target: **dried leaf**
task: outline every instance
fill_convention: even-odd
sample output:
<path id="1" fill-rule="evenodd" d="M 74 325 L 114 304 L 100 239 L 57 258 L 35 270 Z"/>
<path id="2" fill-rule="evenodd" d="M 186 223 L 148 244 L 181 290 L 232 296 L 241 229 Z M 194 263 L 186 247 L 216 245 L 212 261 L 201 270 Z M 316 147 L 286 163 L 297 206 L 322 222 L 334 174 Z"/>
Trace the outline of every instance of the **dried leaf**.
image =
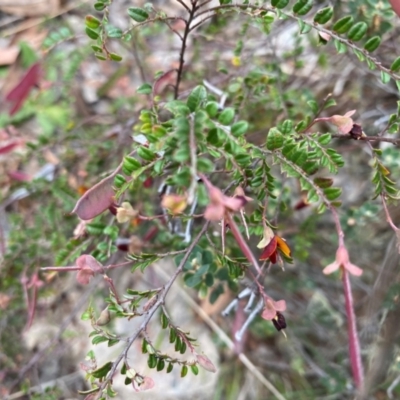
<path id="1" fill-rule="evenodd" d="M 10 116 L 11 115 L 15 114 L 21 107 L 24 102 L 28 96 L 32 88 L 37 85 L 40 79 L 41 75 L 41 68 L 39 63 L 35 63 L 30 67 L 21 80 L 14 88 L 9 91 L 5 97 L 6 100 L 10 102 L 14 102 L 14 104 L 9 112 Z"/>
<path id="2" fill-rule="evenodd" d="M 113 204 L 114 200 L 114 193 L 113 186 L 114 176 L 112 175 L 101 181 L 91 188 L 79 199 L 74 208 L 72 212 L 77 214 L 80 219 L 84 220 L 88 220 L 92 219 L 106 210 Z"/>
<path id="3" fill-rule="evenodd" d="M 211 361 L 207 356 L 203 355 L 196 355 L 196 358 L 199 365 L 207 371 L 215 373 L 217 370 L 213 363 Z"/>

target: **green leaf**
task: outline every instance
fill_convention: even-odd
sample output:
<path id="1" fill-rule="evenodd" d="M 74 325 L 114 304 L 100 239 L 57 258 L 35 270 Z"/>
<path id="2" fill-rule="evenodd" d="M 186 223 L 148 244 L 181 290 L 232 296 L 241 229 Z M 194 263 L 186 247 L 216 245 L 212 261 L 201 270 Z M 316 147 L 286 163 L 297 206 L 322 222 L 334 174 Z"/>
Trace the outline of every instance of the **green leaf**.
<path id="1" fill-rule="evenodd" d="M 266 143 L 267 148 L 272 151 L 278 149 L 282 147 L 284 143 L 284 138 L 282 134 L 278 129 L 274 127 L 269 130 Z"/>
<path id="2" fill-rule="evenodd" d="M 322 144 L 320 145 L 325 145 L 329 144 L 331 140 L 331 136 L 330 133 L 326 133 L 318 137 L 318 143 Z"/>
<path id="3" fill-rule="evenodd" d="M 189 95 L 186 103 L 191 112 L 194 112 L 201 104 L 207 97 L 207 92 L 204 86 L 200 85 L 197 85 L 192 91 Z"/>
<path id="4" fill-rule="evenodd" d="M 319 201 L 319 196 L 315 190 L 316 189 L 310 189 L 307 195 L 307 201 L 310 203 L 314 203 L 318 201 Z"/>
<path id="5" fill-rule="evenodd" d="M 271 0 L 271 5 L 276 8 L 281 9 L 285 8 L 288 5 L 289 1 L 290 0 Z"/>
<path id="6" fill-rule="evenodd" d="M 325 109 L 326 109 L 330 107 L 335 106 L 337 104 L 335 100 L 332 98 L 331 98 L 325 103 L 324 108 Z"/>
<path id="7" fill-rule="evenodd" d="M 289 120 L 285 120 L 282 124 L 281 128 L 280 129 L 281 132 L 286 135 L 287 134 L 291 133 L 293 129 L 293 121 Z"/>
<path id="8" fill-rule="evenodd" d="M 353 51 L 359 60 L 359 61 L 363 62 L 365 60 L 365 56 L 363 52 L 356 49 L 353 49 Z"/>
<path id="9" fill-rule="evenodd" d="M 300 15 L 305 15 L 312 9 L 313 5 L 313 0 L 299 0 L 298 2 L 294 4 L 293 9 L 292 9 L 295 14 Z"/>
<path id="10" fill-rule="evenodd" d="M 92 344 L 96 345 L 100 343 L 108 341 L 108 338 L 103 336 L 94 336 L 92 340 Z"/>
<path id="11" fill-rule="evenodd" d="M 361 21 L 352 26 L 347 35 L 349 39 L 353 41 L 357 41 L 361 40 L 364 35 L 366 34 L 368 27 L 368 26 L 365 22 Z"/>
<path id="12" fill-rule="evenodd" d="M 400 70 L 400 56 L 396 58 L 391 65 L 390 70 L 394 72 L 398 72 L 396 71 Z"/>
<path id="13" fill-rule="evenodd" d="M 298 22 L 300 33 L 301 34 L 305 34 L 311 31 L 312 27 L 311 25 L 304 22 L 303 20 L 299 19 L 298 18 Z"/>
<path id="14" fill-rule="evenodd" d="M 86 26 L 92 29 L 96 29 L 97 28 L 101 25 L 101 21 L 95 17 L 91 15 L 87 15 L 85 18 L 85 22 Z"/>
<path id="15" fill-rule="evenodd" d="M 132 172 L 140 168 L 141 168 L 141 164 L 139 161 L 132 157 L 128 156 L 126 156 L 123 161 L 122 168 L 123 173 L 129 176 L 133 173 Z"/>
<path id="16" fill-rule="evenodd" d="M 367 41 L 364 46 L 364 49 L 368 51 L 368 52 L 372 52 L 378 48 L 381 42 L 381 38 L 378 36 L 374 36 Z"/>
<path id="17" fill-rule="evenodd" d="M 324 24 L 326 23 L 332 18 L 333 14 L 333 8 L 331 7 L 326 7 L 324 8 L 319 10 L 314 17 L 314 22 L 320 24 Z"/>
<path id="18" fill-rule="evenodd" d="M 178 149 L 173 153 L 173 160 L 177 161 L 179 163 L 183 163 L 189 160 L 190 158 L 190 153 L 189 148 L 186 144 L 181 146 L 181 147 L 176 148 Z"/>
<path id="19" fill-rule="evenodd" d="M 176 352 L 180 352 L 180 350 L 182 343 L 180 336 L 177 336 L 175 342 L 175 347 L 174 347 Z"/>
<path id="20" fill-rule="evenodd" d="M 397 123 L 395 123 L 391 125 L 387 132 L 389 133 L 387 134 L 394 134 L 398 132 L 399 130 L 399 124 Z"/>
<path id="21" fill-rule="evenodd" d="M 184 341 L 182 341 L 180 348 L 180 350 L 179 350 L 181 354 L 184 354 L 186 352 L 187 346 L 186 342 Z"/>
<path id="22" fill-rule="evenodd" d="M 107 33 L 107 36 L 111 38 L 121 38 L 123 33 L 121 29 L 113 26 L 111 25 L 107 25 L 106 29 Z"/>
<path id="23" fill-rule="evenodd" d="M 334 43 L 335 47 L 338 53 L 341 54 L 346 52 L 347 48 L 347 46 L 343 43 L 336 39 L 335 38 Z"/>
<path id="24" fill-rule="evenodd" d="M 124 176 L 120 174 L 117 174 L 114 178 L 114 186 L 118 189 L 122 187 L 126 182 L 126 180 Z"/>
<path id="25" fill-rule="evenodd" d="M 391 78 L 389 74 L 383 71 L 381 71 L 381 79 L 384 84 L 385 84 L 389 83 Z"/>
<path id="26" fill-rule="evenodd" d="M 251 155 L 246 153 L 241 153 L 243 154 L 238 154 L 234 156 L 235 160 L 239 166 L 245 167 L 250 163 L 251 159 Z"/>
<path id="27" fill-rule="evenodd" d="M 152 92 L 152 85 L 148 83 L 145 83 L 143 84 L 136 89 L 137 93 L 142 94 L 151 94 Z"/>
<path id="28" fill-rule="evenodd" d="M 349 15 L 342 18 L 335 23 L 332 30 L 340 34 L 346 33 L 351 27 L 353 24 L 354 20 L 352 16 Z"/>
<path id="29" fill-rule="evenodd" d="M 173 368 L 173 364 L 171 363 L 169 363 L 169 364 L 166 371 L 168 373 L 172 372 Z"/>
<path id="30" fill-rule="evenodd" d="M 91 375 L 95 378 L 99 379 L 105 377 L 110 370 L 111 370 L 113 363 L 110 361 L 105 364 L 91 373 Z"/>
<path id="31" fill-rule="evenodd" d="M 107 5 L 101 2 L 98 2 L 94 4 L 94 8 L 98 11 L 100 11 L 104 10 L 104 9 L 106 6 Z"/>
<path id="32" fill-rule="evenodd" d="M 323 189 L 324 193 L 328 200 L 332 201 L 341 196 L 342 190 L 341 188 L 333 187 L 327 187 L 329 188 Z"/>
<path id="33" fill-rule="evenodd" d="M 165 312 L 161 312 L 161 323 L 162 329 L 166 329 L 167 328 L 169 323 L 168 319 L 164 313 Z"/>
<path id="34" fill-rule="evenodd" d="M 109 53 L 109 56 L 111 60 L 118 62 L 122 61 L 123 58 L 121 58 L 123 57 L 115 53 Z"/>
<path id="35" fill-rule="evenodd" d="M 314 183 L 319 187 L 324 189 L 332 186 L 333 182 L 333 180 L 329 178 L 317 177 L 315 178 L 314 179 Z"/>
<path id="36" fill-rule="evenodd" d="M 148 366 L 148 367 L 152 369 L 156 367 L 157 365 L 157 357 L 153 354 L 149 354 L 148 361 L 147 360 Z"/>
<path id="37" fill-rule="evenodd" d="M 187 273 L 184 277 L 184 281 L 187 287 L 194 287 L 201 283 L 203 279 L 203 277 L 201 274 L 191 273 Z"/>
<path id="38" fill-rule="evenodd" d="M 97 54 L 99 53 L 95 54 L 95 57 L 100 60 L 104 61 L 107 60 L 107 57 L 102 54 Z"/>
<path id="39" fill-rule="evenodd" d="M 118 339 L 109 339 L 108 342 L 108 347 L 111 347 L 118 343 L 119 343 L 120 340 Z"/>
<path id="40" fill-rule="evenodd" d="M 185 117 L 179 117 L 174 120 L 174 130 L 176 137 L 187 142 L 188 142 L 189 135 L 190 131 L 190 127 L 188 119 Z"/>
<path id="41" fill-rule="evenodd" d="M 186 376 L 188 372 L 188 367 L 185 365 L 183 365 L 181 371 L 181 376 L 182 378 Z"/>
<path id="42" fill-rule="evenodd" d="M 86 27 L 85 31 L 88 37 L 94 40 L 98 39 L 99 35 L 97 32 L 87 27 Z"/>
<path id="43" fill-rule="evenodd" d="M 143 8 L 133 7 L 129 7 L 127 11 L 129 16 L 135 21 L 140 23 L 145 21 L 149 18 L 149 14 Z"/>
<path id="44" fill-rule="evenodd" d="M 95 52 L 102 53 L 103 51 L 104 50 L 100 47 L 96 45 L 91 45 L 91 47 Z"/>
<path id="45" fill-rule="evenodd" d="M 165 361 L 161 358 L 158 360 L 157 367 L 157 371 L 162 371 L 164 369 L 165 365 Z"/>
<path id="46" fill-rule="evenodd" d="M 370 70 L 375 70 L 376 68 L 376 64 L 375 66 L 374 62 L 367 58 L 367 64 Z"/>
<path id="47" fill-rule="evenodd" d="M 176 339 L 177 335 L 175 329 L 171 328 L 170 330 L 169 337 L 169 341 L 170 343 L 174 343 Z"/>
<path id="48" fill-rule="evenodd" d="M 199 371 L 199 369 L 197 365 L 191 365 L 190 367 L 192 372 L 194 375 L 198 375 Z"/>
<path id="49" fill-rule="evenodd" d="M 238 137 L 243 135 L 247 132 L 248 128 L 249 125 L 247 121 L 239 121 L 237 122 L 231 126 L 231 132 L 233 136 Z"/>
<path id="50" fill-rule="evenodd" d="M 233 108 L 227 107 L 229 108 L 225 108 L 221 113 L 218 118 L 218 120 L 221 124 L 226 126 L 230 124 L 233 120 L 235 115 L 235 111 Z"/>
<path id="51" fill-rule="evenodd" d="M 310 107 L 314 114 L 316 114 L 317 113 L 319 108 L 317 102 L 314 100 L 309 100 L 308 102 L 307 100 L 307 105 Z"/>
<path id="52" fill-rule="evenodd" d="M 155 153 L 146 147 L 142 146 L 140 146 L 137 150 L 137 154 L 144 160 L 148 161 L 152 161 L 155 157 Z"/>
<path id="53" fill-rule="evenodd" d="M 206 111 L 211 118 L 212 116 L 212 118 L 216 116 L 219 110 L 219 106 L 217 102 L 213 101 L 211 101 L 207 103 L 205 107 Z"/>
<path id="54" fill-rule="evenodd" d="M 199 172 L 208 173 L 214 171 L 214 167 L 215 167 L 214 163 L 210 160 L 206 158 L 201 157 L 197 159 L 197 168 Z"/>

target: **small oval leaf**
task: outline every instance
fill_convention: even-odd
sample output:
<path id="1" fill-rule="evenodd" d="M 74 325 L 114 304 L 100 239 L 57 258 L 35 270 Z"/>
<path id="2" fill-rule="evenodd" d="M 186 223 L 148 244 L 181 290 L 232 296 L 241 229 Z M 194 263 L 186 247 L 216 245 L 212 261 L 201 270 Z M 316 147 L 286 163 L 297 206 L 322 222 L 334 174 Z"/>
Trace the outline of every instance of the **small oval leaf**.
<path id="1" fill-rule="evenodd" d="M 364 46 L 364 49 L 368 51 L 368 52 L 372 52 L 378 48 L 381 42 L 381 38 L 378 36 L 374 36 L 367 41 Z"/>
<path id="2" fill-rule="evenodd" d="M 364 22 L 363 21 L 355 24 L 349 31 L 347 35 L 349 39 L 353 41 L 357 41 L 361 40 L 364 35 L 366 34 L 368 27 L 368 25 Z"/>
<path id="3" fill-rule="evenodd" d="M 271 5 L 276 8 L 281 9 L 285 8 L 288 5 L 289 1 L 290 0 L 271 0 Z"/>
<path id="4" fill-rule="evenodd" d="M 190 110 L 190 111 L 194 112 L 207 97 L 207 92 L 204 86 L 200 85 L 197 85 L 192 91 L 188 97 L 187 101 L 187 105 Z"/>
<path id="5" fill-rule="evenodd" d="M 299 0 L 298 2 L 294 4 L 293 9 L 292 9 L 295 14 L 300 15 L 305 15 L 312 9 L 313 5 L 313 0 Z"/>
<path id="6" fill-rule="evenodd" d="M 332 18 L 333 14 L 333 8 L 331 7 L 326 7 L 318 11 L 314 17 L 314 22 L 320 24 L 324 24 L 326 23 Z"/>
<path id="7" fill-rule="evenodd" d="M 148 13 L 143 9 L 141 8 L 135 7 L 132 7 L 128 8 L 128 14 L 134 21 L 138 22 L 142 22 L 146 21 L 149 17 Z"/>
<path id="8" fill-rule="evenodd" d="M 399 70 L 400 70 L 400 56 L 396 58 L 391 65 L 390 69 L 392 70 L 390 71 L 397 72 Z"/>
<path id="9" fill-rule="evenodd" d="M 88 37 L 94 40 L 96 40 L 99 36 L 99 34 L 97 32 L 92 29 L 88 27 L 86 27 L 85 31 Z"/>
<path id="10" fill-rule="evenodd" d="M 346 33 L 351 27 L 353 24 L 354 20 L 352 16 L 349 15 L 342 18 L 335 23 L 332 30 L 340 34 Z"/>

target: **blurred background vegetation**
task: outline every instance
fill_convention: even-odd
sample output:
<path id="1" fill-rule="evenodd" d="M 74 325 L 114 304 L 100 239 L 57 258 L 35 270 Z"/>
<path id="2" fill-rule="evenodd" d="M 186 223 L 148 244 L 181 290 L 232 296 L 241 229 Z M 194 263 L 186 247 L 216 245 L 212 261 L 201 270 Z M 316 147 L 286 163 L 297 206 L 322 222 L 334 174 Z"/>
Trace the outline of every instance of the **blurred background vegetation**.
<path id="1" fill-rule="evenodd" d="M 2 101 L 0 111 L 0 146 L 13 145 L 12 150 L 0 154 L 0 398 L 17 391 L 18 398 L 43 399 L 77 398 L 76 390 L 86 388 L 78 365 L 86 356 L 86 351 L 70 351 L 80 334 L 78 320 L 87 304 L 77 302 L 86 292 L 67 275 L 40 274 L 39 267 L 54 265 L 71 265 L 80 253 L 89 253 L 104 261 L 111 254 L 126 255 L 118 249 L 119 238 L 138 238 L 137 246 L 145 252 L 162 249 L 169 243 L 181 241 L 164 231 L 153 244 L 140 242 L 151 226 L 146 223 L 119 229 L 109 224 L 109 216 L 100 216 L 90 223 L 85 237 L 77 235 L 77 217 L 70 214 L 77 200 L 83 193 L 116 167 L 131 145 L 131 136 L 139 123 L 140 110 L 149 106 L 149 98 L 135 90 L 163 72 L 178 67 L 179 46 L 165 25 L 156 23 L 134 31 L 130 41 L 111 43 L 112 49 L 123 57 L 122 62 L 100 61 L 94 57 L 90 40 L 85 34 L 85 15 L 94 14 L 93 1 L 48 2 L 54 8 L 50 17 L 46 8 L 32 16 L 31 6 L 22 2 L 18 12 L 0 3 L 0 94 L 3 98 L 20 80 L 27 68 L 39 62 L 43 72 L 39 89 L 34 87 L 18 112 L 9 116 L 9 103 Z M 368 136 L 382 131 L 400 96 L 395 84 L 384 85 L 352 52 L 337 54 L 333 45 L 325 45 L 314 32 L 300 35 L 294 21 L 282 20 L 270 27 L 264 20 L 229 14 L 211 20 L 194 32 L 190 40 L 181 91 L 184 98 L 194 86 L 206 80 L 227 93 L 227 103 L 239 110 L 240 117 L 251 122 L 252 128 L 248 138 L 255 143 L 264 142 L 269 127 L 275 126 L 283 114 L 294 119 L 307 115 L 310 99 L 320 104 L 331 93 L 337 104 L 330 114 L 342 114 L 356 108 L 356 118 Z M 287 340 L 267 321 L 256 318 L 239 349 L 250 359 L 287 399 L 351 399 L 353 390 L 349 372 L 346 324 L 341 283 L 321 274 L 321 269 L 333 260 L 336 249 L 336 236 L 330 216 L 317 214 L 312 207 L 296 209 L 303 196 L 294 182 L 279 193 L 279 202 L 271 200 L 270 206 L 276 208 L 281 236 L 285 237 L 293 250 L 294 263 L 267 275 L 265 283 L 271 296 L 287 300 Z M 400 360 L 397 318 L 400 289 L 399 266 L 393 232 L 388 228 L 379 201 L 372 201 L 370 156 L 358 142 L 337 140 L 336 147 L 346 160 L 346 166 L 334 181 L 343 188 L 341 218 L 352 258 L 364 269 L 363 278 L 353 283 L 364 360 L 367 367 L 373 354 L 379 361 L 379 377 L 367 375 L 373 384 L 373 399 L 400 398 Z M 390 65 L 394 54 L 400 54 L 400 19 L 391 12 L 387 1 L 334 1 L 336 16 L 349 14 L 368 23 L 371 35 L 378 34 L 384 38 L 376 54 L 385 65 Z M 214 399 L 260 399 L 273 398 L 233 352 L 225 347 L 217 333 L 210 331 L 210 336 L 219 349 L 220 361 Z M 221 301 L 211 306 L 206 300 L 194 297 L 205 311 L 233 338 L 235 316 L 221 317 L 222 308 L 239 292 L 240 282 L 231 282 Z M 400 155 L 398 146 L 381 145 L 385 165 L 390 168 L 394 181 L 400 178 Z M 152 210 L 151 201 L 157 202 L 155 191 L 140 184 L 130 191 L 131 200 Z M 123 30 L 127 25 L 126 10 L 131 1 L 114 1 L 109 21 Z M 27 326 L 31 319 L 50 321 L 54 329 L 36 337 Z M 173 2 L 152 2 L 165 8 L 175 15 L 183 11 Z M 400 224 L 400 211 L 393 206 L 393 221 Z M 174 91 L 167 87 L 161 95 L 171 99 Z M 205 324 L 200 318 L 192 317 L 191 324 Z M 44 391 L 36 385 L 48 382 L 50 386 Z M 379 359 L 379 349 L 388 356 Z M 320 6 L 330 3 L 317 1 Z"/>

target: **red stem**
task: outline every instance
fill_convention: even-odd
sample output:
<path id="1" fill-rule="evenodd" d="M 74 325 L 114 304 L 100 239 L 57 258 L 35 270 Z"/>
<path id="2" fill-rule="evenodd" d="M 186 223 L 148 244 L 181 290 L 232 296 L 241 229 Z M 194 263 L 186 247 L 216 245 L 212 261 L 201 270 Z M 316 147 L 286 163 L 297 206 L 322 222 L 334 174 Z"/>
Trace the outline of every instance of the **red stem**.
<path id="1" fill-rule="evenodd" d="M 261 270 L 256 259 L 239 230 L 237 225 L 234 221 L 232 217 L 229 212 L 225 212 L 225 218 L 228 223 L 229 227 L 231 230 L 233 235 L 241 250 L 250 263 L 254 266 L 259 274 L 261 274 Z"/>
<path id="2" fill-rule="evenodd" d="M 350 359 L 353 377 L 353 378 L 358 389 L 361 387 L 364 379 L 363 372 L 363 367 L 361 357 L 359 340 L 357 332 L 356 323 L 356 318 L 354 312 L 354 305 L 350 282 L 349 275 L 346 269 L 342 268 L 342 275 L 345 298 L 346 311 L 348 323 L 348 329 L 349 347 Z"/>

